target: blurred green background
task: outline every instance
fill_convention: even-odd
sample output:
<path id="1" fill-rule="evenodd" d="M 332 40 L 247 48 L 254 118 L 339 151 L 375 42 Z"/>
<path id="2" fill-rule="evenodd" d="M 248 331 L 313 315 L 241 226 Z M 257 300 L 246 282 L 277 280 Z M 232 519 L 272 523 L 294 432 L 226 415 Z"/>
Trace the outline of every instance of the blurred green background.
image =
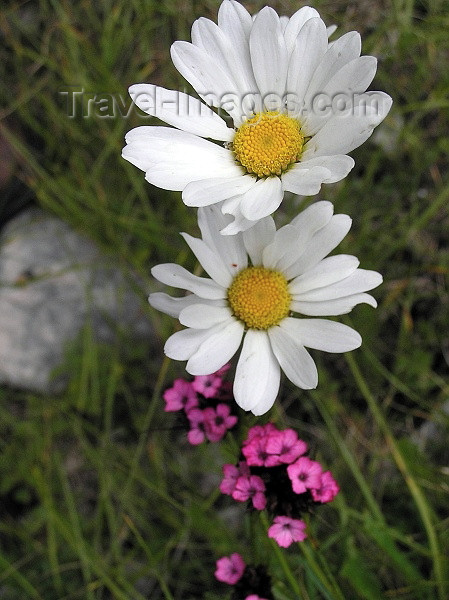
<path id="1" fill-rule="evenodd" d="M 419 1 L 317 0 L 314 4 L 328 25 L 338 24 L 338 35 L 354 29 L 362 33 L 363 53 L 379 57 L 378 73 L 370 89 L 385 90 L 395 101 L 389 116 L 364 145 L 352 152 L 357 166 L 343 182 L 323 187 L 319 198 L 333 200 L 337 211 L 351 215 L 354 227 L 338 251 L 357 255 L 363 267 L 381 271 L 385 283 L 373 293 L 380 303 L 377 310 L 359 305 L 346 320 L 362 333 L 363 347 L 347 356 L 315 354 L 320 380 L 317 390 L 304 392 L 286 384 L 271 416 L 280 425 L 293 426 L 334 474 L 343 489 L 335 501 L 310 519 L 308 542 L 287 551 L 276 552 L 261 526 L 217 491 L 222 463 L 237 460 L 236 444 L 229 438 L 218 446 L 190 447 L 174 416 L 163 412 L 162 390 L 183 373 L 183 365 L 170 363 L 153 350 L 173 331 L 176 323 L 150 309 L 146 302 L 152 264 L 174 261 L 196 267 L 178 232 L 196 233 L 196 213 L 182 204 L 179 193 L 163 192 L 146 183 L 142 173 L 119 157 L 126 130 L 150 122 L 132 107 L 126 91 L 131 83 L 148 82 L 184 89 L 185 85 L 171 64 L 168 51 L 173 40 L 189 39 L 191 22 L 200 15 L 216 19 L 218 0 L 77 0 L 11 0 L 0 7 L 0 123 L 1 161 L 0 220 L 2 224 L 25 205 L 34 202 L 95 241 L 125 272 L 140 276 L 142 308 L 152 321 L 157 339 L 137 343 L 123 331 L 112 344 L 97 344 L 88 325 L 67 350 L 63 369 L 71 375 L 68 391 L 50 398 L 0 386 L 0 597 L 5 600 L 214 599 L 226 597 L 227 589 L 213 579 L 215 559 L 239 550 L 247 561 L 266 563 L 272 575 L 278 600 L 298 600 L 285 574 L 293 573 L 303 599 L 449 599 L 448 541 L 449 533 L 448 403 L 449 307 L 447 280 L 449 265 L 449 36 L 449 3 L 438 0 Z M 290 15 L 301 6 L 290 0 L 270 3 L 281 14 Z M 255 419 L 241 413 L 238 442 Z M 297 213 L 298 204 L 283 202 L 285 220 Z M 253 13 L 266 3 L 246 1 L 245 6 Z"/>

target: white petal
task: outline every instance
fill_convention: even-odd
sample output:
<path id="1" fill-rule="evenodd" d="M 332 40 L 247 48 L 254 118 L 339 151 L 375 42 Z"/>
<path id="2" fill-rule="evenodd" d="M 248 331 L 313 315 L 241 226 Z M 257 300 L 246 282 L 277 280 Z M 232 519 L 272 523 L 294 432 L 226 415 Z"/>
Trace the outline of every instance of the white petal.
<path id="1" fill-rule="evenodd" d="M 203 49 L 184 41 L 175 41 L 171 47 L 171 54 L 172 60 L 176 68 L 193 87 L 198 94 L 202 97 L 207 104 L 217 107 L 222 107 L 233 117 L 239 118 L 239 108 L 240 100 L 234 83 L 225 70 Z M 236 102 L 224 103 L 224 98 L 228 98 L 230 94 L 235 96 Z"/>
<path id="2" fill-rule="evenodd" d="M 257 87 L 251 69 L 246 68 L 242 61 L 242 57 L 238 54 L 237 49 L 233 44 L 234 35 L 230 38 L 223 30 L 223 29 L 208 19 L 200 18 L 193 24 L 192 31 L 192 43 L 203 49 L 226 73 L 230 80 L 234 82 L 233 90 L 237 91 L 241 98 L 247 93 L 256 91 Z M 249 51 L 247 46 L 247 54 L 249 59 Z"/>
<path id="3" fill-rule="evenodd" d="M 246 93 L 257 90 L 252 67 L 249 46 L 249 38 L 252 25 L 252 20 L 251 16 L 248 12 L 240 3 L 234 0 L 230 0 L 221 3 L 218 13 L 218 25 L 227 35 L 236 53 L 239 58 L 242 71 L 247 83 Z"/>
<path id="4" fill-rule="evenodd" d="M 312 107 L 312 101 L 315 96 L 320 93 L 332 76 L 348 62 L 360 56 L 361 48 L 361 42 L 360 35 L 356 32 L 349 32 L 341 37 L 328 47 L 327 51 L 314 73 L 305 96 L 305 101 L 308 108 Z"/>
<path id="5" fill-rule="evenodd" d="M 314 157 L 309 160 L 303 157 L 303 161 L 301 164 L 306 168 L 323 167 L 327 169 L 330 174 L 322 183 L 335 183 L 347 176 L 355 164 L 354 160 L 350 157 L 346 155 L 334 155 L 332 156 L 318 156 Z"/>
<path id="6" fill-rule="evenodd" d="M 241 213 L 238 206 L 234 207 L 231 211 L 229 203 L 235 199 L 229 199 L 223 203 L 222 209 L 224 213 L 231 214 L 234 216 L 234 220 L 224 228 L 221 231 L 222 236 L 234 236 L 239 233 L 246 231 L 252 227 L 253 227 L 256 221 L 246 219 Z M 242 197 L 240 196 L 234 198 L 239 199 Z"/>
<path id="7" fill-rule="evenodd" d="M 288 278 L 295 277 L 296 271 L 290 272 L 289 268 L 299 259 L 304 252 L 310 240 L 315 233 L 329 223 L 333 214 L 333 207 L 332 203 L 325 201 L 320 201 L 314 203 L 301 212 L 291 221 L 290 225 L 295 227 L 298 231 L 298 235 L 296 243 L 289 248 L 287 253 L 278 261 L 277 268 L 285 274 Z"/>
<path id="8" fill-rule="evenodd" d="M 198 330 L 188 328 L 175 333 L 167 339 L 164 348 L 164 353 L 170 358 L 174 360 L 188 360 L 191 355 L 195 353 L 203 341 L 204 341 L 210 336 L 210 330 Z"/>
<path id="9" fill-rule="evenodd" d="M 250 229 L 244 232 L 243 236 L 244 244 L 253 265 L 262 265 L 262 256 L 264 248 L 272 242 L 276 231 L 275 223 L 272 217 L 268 216 L 260 220 Z"/>
<path id="10" fill-rule="evenodd" d="M 253 330 L 249 330 L 246 334 L 236 370 L 233 390 L 236 402 L 243 410 L 253 410 L 257 407 L 262 410 L 256 414 L 262 414 L 272 406 L 279 390 L 280 374 L 279 366 L 272 351 L 266 332 Z"/>
<path id="11" fill-rule="evenodd" d="M 279 326 L 285 330 L 295 339 L 301 344 L 307 347 L 323 351 L 339 353 L 344 352 L 351 351 L 359 347 L 362 342 L 361 336 L 353 329 L 343 324 L 325 319 L 309 319 L 287 318 Z"/>
<path id="12" fill-rule="evenodd" d="M 198 209 L 198 222 L 202 235 L 203 240 L 211 250 L 219 255 L 223 263 L 228 270 L 232 277 L 242 269 L 247 266 L 247 256 L 241 235 L 237 235 L 229 237 L 221 235 L 220 230 L 224 227 L 229 224 L 229 217 L 223 215 L 218 206 L 212 206 Z"/>
<path id="13" fill-rule="evenodd" d="M 229 322 L 221 323 L 208 330 L 209 336 L 200 345 L 194 354 L 192 354 L 186 365 L 186 371 L 193 375 L 207 375 L 213 373 L 219 369 L 230 360 L 239 348 L 244 331 L 243 325 L 238 321 L 233 319 Z"/>
<path id="14" fill-rule="evenodd" d="M 282 175 L 282 183 L 284 190 L 292 192 L 296 194 L 307 196 L 317 194 L 321 188 L 321 184 L 327 179 L 331 179 L 331 172 L 326 167 L 318 166 L 308 168 L 306 163 L 297 163 L 288 171 Z"/>
<path id="15" fill-rule="evenodd" d="M 294 311 L 307 316 L 336 316 L 349 313 L 357 304 L 365 303 L 375 308 L 376 308 L 377 304 L 376 300 L 370 295 L 365 293 L 361 293 L 333 300 L 310 302 L 293 300 L 290 308 Z"/>
<path id="16" fill-rule="evenodd" d="M 313 234 L 319 229 L 325 226 L 331 219 L 333 214 L 334 208 L 332 203 L 327 201 L 319 201 L 313 203 L 301 212 L 292 220 L 290 224 L 298 228 L 301 232 L 301 234 Z"/>
<path id="17" fill-rule="evenodd" d="M 255 180 L 252 176 L 240 174 L 239 176 L 231 178 L 205 179 L 189 183 L 184 190 L 182 195 L 184 203 L 188 206 L 207 206 L 244 193 L 250 189 L 254 184 Z"/>
<path id="18" fill-rule="evenodd" d="M 303 126 L 304 130 L 309 136 L 314 134 L 328 121 L 332 114 L 337 112 L 349 115 L 353 109 L 353 98 L 365 91 L 373 79 L 376 72 L 377 64 L 376 58 L 371 56 L 362 56 L 352 60 L 341 68 L 338 72 L 333 75 L 320 92 L 323 96 L 328 98 L 331 102 L 332 111 L 327 111 L 323 113 L 318 112 L 313 112 L 309 113 Z M 342 107 L 340 110 L 338 102 L 339 96 Z"/>
<path id="19" fill-rule="evenodd" d="M 151 183 L 165 189 L 180 191 L 190 182 L 204 178 L 206 173 L 209 177 L 234 177 L 240 175 L 240 170 L 235 164 L 230 151 L 202 138 L 186 132 L 166 127 L 150 126 L 142 126 L 131 130 L 126 137 L 128 144 L 122 151 L 122 156 L 133 164 L 146 172 L 146 179 Z"/>
<path id="20" fill-rule="evenodd" d="M 151 293 L 148 299 L 150 305 L 157 310 L 176 318 L 178 318 L 181 311 L 192 304 L 197 304 L 201 301 L 202 303 L 209 302 L 214 304 L 221 301 L 208 301 L 204 299 L 199 299 L 195 294 L 191 294 L 181 297 L 172 297 L 167 294 L 160 292 Z"/>
<path id="21" fill-rule="evenodd" d="M 314 18 L 319 18 L 319 13 L 313 8 L 308 6 L 304 6 L 293 14 L 290 18 L 284 32 L 284 34 L 288 55 L 292 52 L 297 38 L 300 32 L 302 32 L 305 23 Z M 326 46 L 327 44 L 327 36 L 326 38 Z"/>
<path id="22" fill-rule="evenodd" d="M 276 326 L 269 329 L 268 334 L 273 351 L 281 367 L 285 374 L 291 382 L 302 389 L 312 389 L 316 387 L 318 382 L 318 376 L 316 366 L 311 356 L 300 342 L 291 334 L 287 324 L 285 327 Z"/>
<path id="23" fill-rule="evenodd" d="M 232 316 L 228 306 L 221 307 L 199 303 L 198 298 L 196 303 L 184 308 L 179 315 L 179 320 L 182 325 L 196 329 L 208 329 L 225 321 L 231 320 Z"/>
<path id="24" fill-rule="evenodd" d="M 308 243 L 302 254 L 284 273 L 287 278 L 291 279 L 303 273 L 317 264 L 344 239 L 350 228 L 352 222 L 349 216 L 345 215 L 334 215 L 327 225 L 318 230 L 313 236 Z"/>
<path id="25" fill-rule="evenodd" d="M 332 300 L 368 291 L 376 287 L 382 283 L 382 277 L 378 272 L 362 269 L 358 269 L 350 275 L 333 283 L 332 284 L 302 292 L 294 292 L 294 301 L 323 301 Z"/>
<path id="26" fill-rule="evenodd" d="M 345 255 L 336 255 L 322 259 L 314 268 L 308 270 L 303 274 L 292 280 L 289 284 L 289 290 L 290 294 L 300 294 L 314 289 L 323 287 L 344 279 L 353 273 L 357 268 L 359 264 L 359 260 L 355 256 Z"/>
<path id="27" fill-rule="evenodd" d="M 321 19 L 317 18 L 310 18 L 302 28 L 298 37 L 293 46 L 288 69 L 287 82 L 287 92 L 294 97 L 289 98 L 289 113 L 301 114 L 305 95 L 313 75 L 317 67 L 327 50 L 328 45 L 325 25 Z M 292 99 L 295 104 L 291 106 Z"/>
<path id="28" fill-rule="evenodd" d="M 297 228 L 289 224 L 276 231 L 276 232 L 271 243 L 264 248 L 263 253 L 263 258 L 262 262 L 264 267 L 269 268 L 276 269 L 279 263 L 285 255 L 291 250 L 292 246 L 296 245 L 300 236 Z"/>
<path id="29" fill-rule="evenodd" d="M 133 101 L 142 111 L 184 131 L 200 136 L 225 141 L 232 141 L 234 134 L 234 130 L 227 127 L 225 121 L 198 99 L 176 90 L 170 90 L 150 84 L 135 84 L 128 89 Z"/>
<path id="30" fill-rule="evenodd" d="M 193 237 L 188 234 L 183 233 L 181 234 L 200 263 L 203 268 L 210 277 L 221 286 L 227 288 L 233 279 L 227 267 L 223 262 L 219 254 L 209 248 L 204 241 Z"/>
<path id="31" fill-rule="evenodd" d="M 338 154 L 345 154 L 359 146 L 370 137 L 374 129 L 385 117 L 391 107 L 392 101 L 388 95 L 381 92 L 365 92 L 358 100 L 358 104 L 347 114 L 332 116 L 320 130 L 308 142 L 302 158 L 305 161 L 315 156 Z"/>
<path id="32" fill-rule="evenodd" d="M 274 94 L 279 98 L 284 97 L 288 64 L 288 56 L 281 25 L 277 14 L 271 7 L 265 7 L 256 15 L 250 35 L 250 48 L 252 64 L 255 77 L 262 99 L 269 94 Z"/>
<path id="33" fill-rule="evenodd" d="M 283 197 L 282 185 L 281 180 L 277 177 L 269 177 L 271 178 L 261 179 L 256 182 L 251 189 L 242 196 L 241 205 L 241 213 L 247 219 L 255 221 L 267 216 L 273 213 L 278 208 L 282 201 Z"/>
<path id="34" fill-rule="evenodd" d="M 171 263 L 157 265 L 151 269 L 152 275 L 161 282 L 172 287 L 184 289 L 192 292 L 201 298 L 214 299 L 221 299 L 226 297 L 226 290 L 215 282 L 209 279 L 199 277 L 192 274 L 184 268 L 179 265 Z"/>

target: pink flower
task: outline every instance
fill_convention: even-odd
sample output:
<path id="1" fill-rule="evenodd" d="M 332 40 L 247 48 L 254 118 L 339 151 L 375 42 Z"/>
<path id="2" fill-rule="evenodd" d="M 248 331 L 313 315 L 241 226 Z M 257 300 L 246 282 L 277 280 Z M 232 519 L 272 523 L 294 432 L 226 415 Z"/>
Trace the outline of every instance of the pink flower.
<path id="1" fill-rule="evenodd" d="M 285 516 L 276 516 L 273 523 L 268 530 L 268 537 L 273 538 L 279 546 L 286 548 L 290 546 L 294 542 L 303 541 L 307 536 L 305 532 L 306 526 L 305 521 L 290 518 Z"/>
<path id="2" fill-rule="evenodd" d="M 176 379 L 174 382 L 173 387 L 166 389 L 163 395 L 166 404 L 164 410 L 168 412 L 181 410 L 182 409 L 188 411 L 192 408 L 198 406 L 198 400 L 197 395 L 192 386 L 192 383 L 182 379 Z"/>
<path id="3" fill-rule="evenodd" d="M 308 489 L 319 489 L 321 485 L 322 466 L 316 461 L 313 461 L 306 457 L 300 457 L 295 463 L 288 465 L 287 472 L 292 484 L 293 491 L 298 494 L 304 493 Z"/>
<path id="4" fill-rule="evenodd" d="M 221 440 L 229 429 L 231 429 L 237 422 L 237 417 L 233 415 L 230 415 L 231 410 L 229 405 L 225 404 L 218 404 L 215 409 L 211 407 L 209 407 L 203 410 L 204 421 L 204 425 L 207 437 L 210 441 L 215 442 Z"/>
<path id="5" fill-rule="evenodd" d="M 187 416 L 189 420 L 191 428 L 188 433 L 188 440 L 192 445 L 196 445 L 200 444 L 204 441 L 205 437 L 204 424 L 204 418 L 203 411 L 197 408 L 193 408 L 187 412 Z"/>
<path id="6" fill-rule="evenodd" d="M 333 500 L 339 491 L 340 488 L 330 472 L 331 471 L 327 471 L 321 474 L 321 486 L 316 489 L 312 489 L 311 492 L 313 499 L 317 502 L 325 503 L 330 502 Z"/>
<path id="7" fill-rule="evenodd" d="M 254 466 L 274 466 L 282 464 L 277 454 L 275 457 L 268 447 L 272 440 L 276 439 L 284 433 L 277 429 L 271 422 L 263 426 L 253 426 L 248 432 L 247 438 L 243 443 L 242 451 L 249 465 Z M 275 450 L 280 449 L 276 445 Z"/>
<path id="8" fill-rule="evenodd" d="M 217 580 L 232 585 L 236 584 L 241 578 L 246 566 L 241 555 L 237 553 L 233 553 L 228 557 L 222 557 L 216 561 L 216 567 L 215 576 Z"/>
<path id="9" fill-rule="evenodd" d="M 213 374 L 219 377 L 223 377 L 229 370 L 231 367 L 231 363 L 227 363 L 217 371 Z"/>
<path id="10" fill-rule="evenodd" d="M 244 599 L 247 600 L 267 600 L 261 597 L 256 594 L 251 594 Z"/>
<path id="11" fill-rule="evenodd" d="M 266 505 L 266 498 L 264 493 L 265 489 L 265 485 L 262 479 L 255 475 L 240 475 L 237 480 L 235 487 L 231 494 L 234 499 L 241 502 L 244 502 L 250 499 L 252 500 L 253 507 L 259 510 L 263 510 Z"/>
<path id="12" fill-rule="evenodd" d="M 212 398 L 217 395 L 219 390 L 222 383 L 221 377 L 215 374 L 196 376 L 195 377 L 192 384 L 193 389 L 207 398 Z"/>
<path id="13" fill-rule="evenodd" d="M 304 454 L 307 450 L 307 444 L 303 441 L 298 439 L 297 434 L 293 429 L 287 429 L 285 430 L 271 433 L 266 443 L 266 452 L 271 456 L 268 456 L 265 462 L 265 466 L 276 466 L 282 464 L 291 464 L 300 456 Z"/>
<path id="14" fill-rule="evenodd" d="M 237 480 L 241 475 L 250 475 L 250 471 L 248 466 L 245 461 L 241 461 L 238 467 L 234 465 L 228 464 L 223 465 L 223 471 L 224 477 L 219 487 L 220 491 L 224 494 L 231 495 L 235 488 Z"/>

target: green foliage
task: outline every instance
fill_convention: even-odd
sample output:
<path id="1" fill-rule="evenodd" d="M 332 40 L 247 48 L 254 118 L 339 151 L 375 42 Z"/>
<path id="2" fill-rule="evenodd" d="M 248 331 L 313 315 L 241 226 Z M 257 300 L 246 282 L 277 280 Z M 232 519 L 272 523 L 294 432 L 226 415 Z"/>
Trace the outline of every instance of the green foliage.
<path id="1" fill-rule="evenodd" d="M 162 411 L 161 392 L 182 369 L 154 354 L 154 342 L 137 345 L 123 334 L 108 346 L 96 343 L 88 326 L 68 351 L 64 368 L 70 375 L 69 388 L 59 397 L 42 397 L 0 387 L 0 596 L 6 600 L 103 600 L 222 599 L 227 591 L 212 577 L 216 558 L 239 550 L 248 562 L 265 563 L 272 574 L 276 600 L 367 599 L 444 600 L 449 596 L 448 537 L 447 418 L 449 221 L 448 141 L 449 121 L 449 11 L 446 1 L 395 0 L 387 10 L 374 2 L 315 2 L 327 23 L 336 22 L 342 33 L 355 28 L 362 33 L 364 53 L 379 56 L 378 74 L 371 88 L 387 91 L 396 101 L 389 116 L 368 142 L 352 153 L 357 165 L 342 183 L 324 187 L 320 197 L 334 201 L 337 211 L 352 215 L 354 224 L 340 251 L 358 255 L 363 267 L 381 271 L 385 282 L 375 293 L 379 308 L 357 307 L 346 321 L 362 332 L 363 347 L 347 357 L 315 355 L 321 379 L 317 391 L 303 392 L 286 385 L 274 411 L 278 424 L 295 427 L 335 475 L 342 488 L 338 498 L 309 519 L 309 540 L 284 552 L 266 538 L 266 527 L 216 492 L 223 463 L 237 460 L 236 444 L 231 438 L 216 446 L 189 447 L 174 417 Z M 100 2 L 57 0 L 12 1 L 0 7 L 0 134 L 12 148 L 22 181 L 42 205 L 94 239 L 127 270 L 137 271 L 147 285 L 151 264 L 191 260 L 177 232 L 195 230 L 195 213 L 183 205 L 178 194 L 157 190 L 145 182 L 142 173 L 120 158 L 124 133 L 136 125 L 152 123 L 131 106 L 126 91 L 131 82 L 148 81 L 166 86 L 185 86 L 169 61 L 169 45 L 176 39 L 188 39 L 191 21 L 202 14 L 215 19 L 219 1 L 104 0 Z M 152 315 L 160 344 L 173 329 L 173 323 L 147 308 L 142 291 L 142 307 Z M 298 8 L 296 1 L 271 2 L 280 13 L 290 14 Z M 243 414 L 239 440 L 255 419 Z M 297 212 L 298 204 L 285 202 L 285 220 Z M 254 12 L 265 3 L 254 1 L 246 4 Z"/>

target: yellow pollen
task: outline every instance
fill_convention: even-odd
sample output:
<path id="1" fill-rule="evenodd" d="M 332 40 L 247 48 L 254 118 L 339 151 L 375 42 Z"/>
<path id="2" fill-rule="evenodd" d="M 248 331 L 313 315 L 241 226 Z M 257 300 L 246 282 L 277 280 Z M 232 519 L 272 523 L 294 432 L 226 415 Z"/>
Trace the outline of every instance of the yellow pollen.
<path id="1" fill-rule="evenodd" d="M 281 175 L 288 167 L 299 159 L 304 145 L 304 139 L 298 120 L 275 111 L 258 113 L 239 127 L 235 134 L 232 146 L 237 160 L 245 168 L 248 173 L 254 174 L 259 178 L 268 176 Z"/>
<path id="2" fill-rule="evenodd" d="M 239 272 L 228 289 L 227 299 L 234 316 L 243 322 L 246 327 L 252 329 L 265 330 L 277 324 L 288 315 L 291 302 L 291 297 L 288 290 L 288 282 L 282 273 L 263 267 L 249 267 Z"/>

